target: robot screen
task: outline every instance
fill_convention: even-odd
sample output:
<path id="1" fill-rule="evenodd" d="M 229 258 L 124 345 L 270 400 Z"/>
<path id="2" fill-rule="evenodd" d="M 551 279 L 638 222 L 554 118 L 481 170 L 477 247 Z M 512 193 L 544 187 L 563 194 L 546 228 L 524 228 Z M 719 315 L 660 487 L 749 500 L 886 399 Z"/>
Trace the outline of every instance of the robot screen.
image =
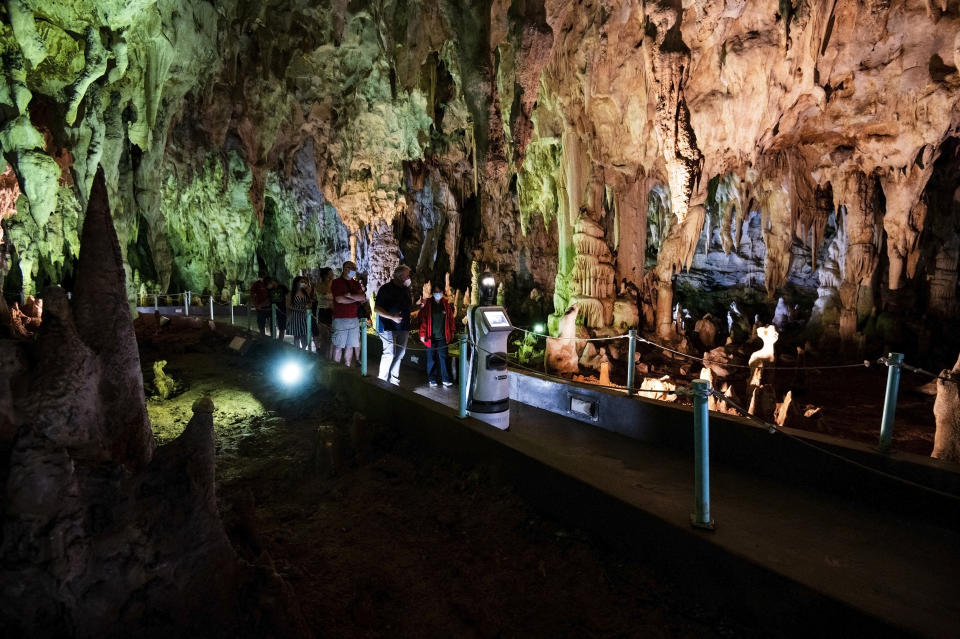
<path id="1" fill-rule="evenodd" d="M 492 328 L 496 328 L 509 327 L 510 325 L 509 321 L 502 310 L 493 310 L 491 311 L 483 311 L 484 317 L 488 325 Z"/>

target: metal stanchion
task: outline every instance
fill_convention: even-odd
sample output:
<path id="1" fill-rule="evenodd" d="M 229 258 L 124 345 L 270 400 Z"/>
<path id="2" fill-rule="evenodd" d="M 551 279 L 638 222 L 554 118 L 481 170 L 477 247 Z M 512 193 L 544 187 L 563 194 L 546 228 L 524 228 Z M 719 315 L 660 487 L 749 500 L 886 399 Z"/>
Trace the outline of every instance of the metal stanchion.
<path id="1" fill-rule="evenodd" d="M 695 464 L 695 511 L 691 516 L 691 523 L 694 527 L 713 530 L 715 525 L 710 515 L 709 439 L 709 417 L 708 400 L 711 394 L 710 383 L 705 380 L 694 380 L 691 385 L 693 393 L 694 409 L 694 442 Z"/>
<path id="2" fill-rule="evenodd" d="M 629 342 L 627 364 L 627 392 L 630 397 L 635 394 L 635 377 L 636 367 L 635 363 L 636 345 L 636 329 L 629 329 Z"/>
<path id="3" fill-rule="evenodd" d="M 209 299 L 209 315 L 210 321 L 214 321 L 214 298 L 212 294 L 211 295 Z"/>
<path id="4" fill-rule="evenodd" d="M 158 295 L 155 294 L 153 297 L 154 297 L 154 310 L 156 313 L 159 309 L 158 299 Z"/>
<path id="5" fill-rule="evenodd" d="M 230 305 L 230 324 L 232 325 L 235 323 L 234 318 L 234 306 L 232 297 L 231 296 Z"/>
<path id="6" fill-rule="evenodd" d="M 270 334 L 272 339 L 277 339 L 277 307 L 275 304 L 271 304 L 271 332 Z"/>
<path id="7" fill-rule="evenodd" d="M 461 333 L 458 339 L 459 347 L 458 372 L 459 404 L 459 410 L 458 415 L 461 419 L 467 416 L 467 381 L 468 376 L 467 369 L 467 337 L 466 333 Z"/>
<path id="8" fill-rule="evenodd" d="M 249 331 L 251 330 L 251 307 L 248 301 L 246 308 L 246 330 Z"/>
<path id="9" fill-rule="evenodd" d="M 305 309 L 306 317 L 306 345 L 305 347 L 308 352 L 312 352 L 312 309 Z"/>
<path id="10" fill-rule="evenodd" d="M 361 370 L 361 376 L 367 376 L 367 319 L 363 317 L 360 321 L 360 348 Z"/>
<path id="11" fill-rule="evenodd" d="M 188 290 L 186 293 L 188 306 L 192 304 L 192 292 Z"/>
<path id="12" fill-rule="evenodd" d="M 189 305 L 188 296 L 185 292 L 183 295 L 184 305 L 184 315 L 187 316 L 189 315 Z"/>
<path id="13" fill-rule="evenodd" d="M 902 363 L 904 358 L 903 353 L 889 353 L 887 360 L 888 374 L 879 445 L 880 452 L 887 452 L 891 447 L 895 414 Z"/>

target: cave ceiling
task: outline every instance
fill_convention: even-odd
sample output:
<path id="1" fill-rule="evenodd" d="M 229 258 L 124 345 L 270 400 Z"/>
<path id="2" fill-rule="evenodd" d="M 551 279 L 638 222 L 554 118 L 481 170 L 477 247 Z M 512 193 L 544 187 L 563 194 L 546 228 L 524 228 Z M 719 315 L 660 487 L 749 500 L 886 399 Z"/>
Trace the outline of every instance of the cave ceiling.
<path id="1" fill-rule="evenodd" d="M 552 296 L 558 314 L 577 297 L 577 228 L 598 228 L 611 256 L 602 273 L 646 291 L 661 334 L 668 334 L 674 275 L 701 267 L 712 251 L 754 259 L 761 289 L 773 298 L 809 264 L 809 287 L 830 290 L 841 332 L 854 327 L 879 287 L 893 291 L 945 269 L 948 282 L 926 296 L 947 309 L 956 289 L 956 136 L 959 123 L 960 7 L 945 0 L 658 0 L 525 0 L 241 1 L 167 0 L 7 0 L 0 9 L 0 148 L 9 167 L 0 179 L 6 281 L 32 294 L 40 283 L 69 282 L 79 251 L 80 220 L 98 165 L 104 172 L 131 291 L 229 290 L 264 267 L 283 277 L 355 257 L 376 285 L 399 259 L 408 262 L 422 281 L 448 272 L 465 285 L 471 259 L 505 275 L 523 295 L 533 286 Z M 753 213 L 764 250 L 746 255 L 740 251 Z"/>

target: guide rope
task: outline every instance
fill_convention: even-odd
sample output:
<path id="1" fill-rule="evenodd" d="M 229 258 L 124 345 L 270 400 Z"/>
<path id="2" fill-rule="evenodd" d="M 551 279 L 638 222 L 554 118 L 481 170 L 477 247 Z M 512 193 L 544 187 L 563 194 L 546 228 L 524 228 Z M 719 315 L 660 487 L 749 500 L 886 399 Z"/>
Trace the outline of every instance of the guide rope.
<path id="1" fill-rule="evenodd" d="M 794 435 L 783 430 L 777 424 L 772 424 L 753 415 L 741 405 L 727 397 L 716 389 L 711 388 L 711 394 L 718 400 L 732 407 L 746 419 L 763 427 L 771 434 L 777 433 L 793 441 L 854 466 L 884 477 L 936 495 L 960 502 L 960 496 L 937 489 L 893 474 L 856 461 L 818 445 L 804 438 Z"/>

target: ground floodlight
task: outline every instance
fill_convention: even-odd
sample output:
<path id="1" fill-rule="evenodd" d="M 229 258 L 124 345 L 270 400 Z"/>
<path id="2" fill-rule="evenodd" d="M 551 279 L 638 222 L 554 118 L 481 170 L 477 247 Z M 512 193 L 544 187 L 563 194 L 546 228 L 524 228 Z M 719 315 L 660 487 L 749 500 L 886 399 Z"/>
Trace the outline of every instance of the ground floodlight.
<path id="1" fill-rule="evenodd" d="M 282 364 L 279 370 L 279 376 L 281 381 L 285 384 L 289 386 L 295 385 L 302 380 L 304 371 L 302 366 L 300 363 L 291 360 Z"/>
<path id="2" fill-rule="evenodd" d="M 545 330 L 545 326 L 541 323 L 538 323 L 533 326 L 533 332 L 539 334 L 543 334 Z"/>
<path id="3" fill-rule="evenodd" d="M 495 277 L 488 276 L 483 278 L 481 282 L 482 286 L 487 287 L 492 287 L 496 285 Z"/>

